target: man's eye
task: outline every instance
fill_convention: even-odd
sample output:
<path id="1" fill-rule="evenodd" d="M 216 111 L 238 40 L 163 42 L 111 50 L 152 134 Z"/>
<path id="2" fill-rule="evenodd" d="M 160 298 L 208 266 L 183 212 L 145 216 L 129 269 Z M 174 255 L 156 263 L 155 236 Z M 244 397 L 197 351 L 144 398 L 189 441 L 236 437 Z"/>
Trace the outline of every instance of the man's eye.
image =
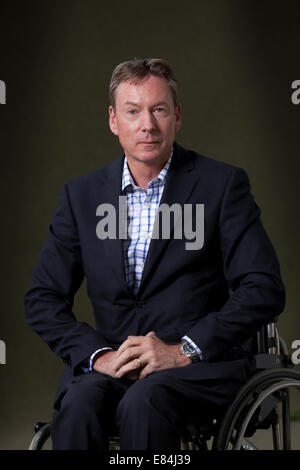
<path id="1" fill-rule="evenodd" d="M 161 114 L 165 112 L 166 111 L 165 108 L 161 107 L 158 107 L 157 109 L 156 107 L 154 111 L 159 114 Z"/>
<path id="2" fill-rule="evenodd" d="M 128 111 L 129 114 L 134 115 L 136 112 L 136 110 L 132 109 Z"/>

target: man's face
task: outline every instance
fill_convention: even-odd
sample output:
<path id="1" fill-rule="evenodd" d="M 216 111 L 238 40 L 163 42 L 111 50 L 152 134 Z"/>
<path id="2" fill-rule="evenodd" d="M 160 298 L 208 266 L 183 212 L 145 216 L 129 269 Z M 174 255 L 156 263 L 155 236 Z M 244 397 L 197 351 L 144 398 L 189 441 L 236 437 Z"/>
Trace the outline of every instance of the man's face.
<path id="1" fill-rule="evenodd" d="M 115 111 L 110 105 L 109 110 L 109 121 L 110 127 L 113 133 L 118 136 L 121 145 L 129 162 L 141 162 L 145 164 L 159 166 L 163 165 L 170 155 L 176 132 L 180 129 L 181 123 L 181 106 L 174 107 L 173 98 L 167 82 L 164 78 L 154 76 L 150 76 L 136 84 L 126 82 L 122 82 L 115 90 Z"/>

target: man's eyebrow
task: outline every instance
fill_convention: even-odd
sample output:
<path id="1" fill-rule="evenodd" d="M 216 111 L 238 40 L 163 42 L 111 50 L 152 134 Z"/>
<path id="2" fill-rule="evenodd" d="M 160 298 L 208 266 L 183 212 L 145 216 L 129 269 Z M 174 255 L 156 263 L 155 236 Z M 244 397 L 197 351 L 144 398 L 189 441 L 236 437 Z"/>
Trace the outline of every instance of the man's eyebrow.
<path id="1" fill-rule="evenodd" d="M 126 101 L 125 103 L 124 101 L 124 105 L 129 105 L 138 106 L 138 103 L 135 103 L 130 101 Z"/>
<path id="2" fill-rule="evenodd" d="M 162 105 L 167 105 L 168 107 L 168 105 L 167 101 L 162 100 L 158 102 L 151 106 L 154 107 L 164 104 Z M 129 105 L 139 107 L 139 104 L 134 102 L 129 101 L 125 101 L 127 102 L 124 102 L 124 106 Z"/>
<path id="3" fill-rule="evenodd" d="M 169 106 L 168 102 L 163 100 L 160 101 L 153 105 L 153 107 L 155 107 L 161 105 L 165 105 Z"/>

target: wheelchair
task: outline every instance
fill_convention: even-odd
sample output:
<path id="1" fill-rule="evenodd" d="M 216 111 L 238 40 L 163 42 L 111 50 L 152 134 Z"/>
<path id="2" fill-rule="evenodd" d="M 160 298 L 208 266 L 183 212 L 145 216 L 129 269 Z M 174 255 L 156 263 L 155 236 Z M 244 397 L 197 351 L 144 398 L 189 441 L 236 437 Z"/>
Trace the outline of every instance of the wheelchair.
<path id="1" fill-rule="evenodd" d="M 300 372 L 292 370 L 293 366 L 286 344 L 278 334 L 276 323 L 272 322 L 262 327 L 253 338 L 243 345 L 254 356 L 256 367 L 256 372 L 240 390 L 233 401 L 226 409 L 221 419 L 212 418 L 209 422 L 202 423 L 200 426 L 195 423 L 188 424 L 181 437 L 181 450 L 258 450 L 261 449 L 250 440 L 258 430 L 272 431 L 271 440 L 273 450 L 292 450 L 291 421 L 290 415 L 291 411 L 290 401 L 291 393 L 300 392 Z M 51 423 L 37 422 L 34 427 L 36 433 L 30 443 L 28 450 L 42 450 L 46 442 L 51 437 Z M 109 440 L 109 451 L 119 450 L 119 440 L 117 436 L 112 436 Z"/>

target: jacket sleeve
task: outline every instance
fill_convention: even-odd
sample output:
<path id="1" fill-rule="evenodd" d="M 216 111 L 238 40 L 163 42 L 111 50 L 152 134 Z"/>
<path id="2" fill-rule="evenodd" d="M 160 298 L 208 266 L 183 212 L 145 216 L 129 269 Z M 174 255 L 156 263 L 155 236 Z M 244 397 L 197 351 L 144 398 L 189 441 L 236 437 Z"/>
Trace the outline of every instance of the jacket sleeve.
<path id="1" fill-rule="evenodd" d="M 260 211 L 251 194 L 248 176 L 244 170 L 236 168 L 231 175 L 225 189 L 220 209 L 219 220 L 219 237 L 223 258 L 224 275 L 232 294 L 220 310 L 209 313 L 203 317 L 186 333 L 202 351 L 204 359 L 211 361 L 220 360 L 224 353 L 234 346 L 241 344 L 249 338 L 264 324 L 274 320 L 283 310 L 285 303 L 285 290 L 281 279 L 279 263 L 274 249 L 263 227 L 260 217 Z"/>
<path id="2" fill-rule="evenodd" d="M 102 335 L 85 322 L 77 321 L 72 311 L 74 298 L 84 278 L 84 273 L 81 255 L 80 241 L 76 224 L 73 215 L 69 199 L 68 186 L 64 184 L 60 196 L 60 203 L 54 215 L 49 230 L 49 237 L 42 250 L 32 276 L 32 280 L 28 291 L 25 296 L 25 310 L 27 323 L 49 346 L 63 361 L 72 367 L 73 373 L 77 372 L 77 367 L 96 350 L 103 347 L 109 346 Z"/>

